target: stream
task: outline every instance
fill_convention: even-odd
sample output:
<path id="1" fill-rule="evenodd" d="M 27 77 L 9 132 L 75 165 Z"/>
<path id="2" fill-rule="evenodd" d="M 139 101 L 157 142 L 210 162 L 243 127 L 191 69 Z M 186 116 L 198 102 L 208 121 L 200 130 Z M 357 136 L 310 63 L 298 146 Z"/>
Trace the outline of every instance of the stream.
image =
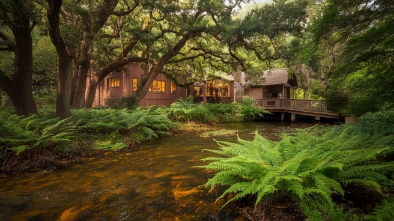
<path id="1" fill-rule="evenodd" d="M 202 185 L 215 173 L 194 167 L 207 164 L 200 159 L 214 155 L 201 149 L 215 149 L 219 147 L 214 140 L 236 142 L 237 135 L 233 135 L 214 137 L 201 137 L 193 133 L 186 134 L 175 134 L 163 137 L 141 145 L 131 152 L 109 152 L 105 155 L 89 158 L 80 163 L 75 164 L 49 172 L 33 174 L 23 174 L 0 178 L 0 220 L 30 221 L 53 220 L 91 220 L 96 221 L 117 220 L 138 221 L 153 220 L 170 220 L 174 221 L 193 220 L 221 220 L 237 221 L 248 220 L 242 216 L 242 211 L 234 207 L 228 206 L 220 210 L 225 201 L 215 199 L 222 194 L 215 190 L 211 192 Z M 256 130 L 262 135 L 270 139 L 277 139 L 284 132 L 295 129 L 289 124 L 261 122 L 257 123 L 236 123 L 219 125 L 217 129 L 225 129 L 238 130 L 238 134 L 242 139 L 252 139 Z M 292 126 L 299 127 L 312 126 L 310 124 L 300 123 Z"/>

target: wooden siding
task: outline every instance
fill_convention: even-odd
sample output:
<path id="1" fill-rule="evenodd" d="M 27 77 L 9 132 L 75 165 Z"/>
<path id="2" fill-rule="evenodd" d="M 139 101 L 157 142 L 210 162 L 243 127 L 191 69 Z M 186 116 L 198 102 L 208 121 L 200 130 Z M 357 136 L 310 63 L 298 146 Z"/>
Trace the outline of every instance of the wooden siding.
<path id="1" fill-rule="evenodd" d="M 138 64 L 134 63 L 129 65 L 128 65 L 117 71 L 110 73 L 100 84 L 97 90 L 95 99 L 94 106 L 106 106 L 106 102 L 110 99 L 120 100 L 121 98 L 132 96 L 135 92 L 132 87 L 132 79 L 137 78 L 140 83 L 140 78 L 143 73 L 143 70 Z M 145 96 L 140 102 L 139 105 L 143 106 L 160 105 L 168 106 L 179 98 L 186 98 L 186 88 L 177 86 L 176 92 L 172 93 L 171 90 L 171 81 L 164 74 L 160 74 L 155 80 L 165 81 L 165 92 L 159 92 L 149 91 Z M 109 87 L 108 82 L 109 78 L 120 78 L 120 87 Z"/>
<path id="2" fill-rule="evenodd" d="M 244 94 L 246 96 L 253 97 L 255 99 L 262 99 L 263 97 L 263 88 L 261 87 L 252 87 L 248 89 L 245 89 Z"/>

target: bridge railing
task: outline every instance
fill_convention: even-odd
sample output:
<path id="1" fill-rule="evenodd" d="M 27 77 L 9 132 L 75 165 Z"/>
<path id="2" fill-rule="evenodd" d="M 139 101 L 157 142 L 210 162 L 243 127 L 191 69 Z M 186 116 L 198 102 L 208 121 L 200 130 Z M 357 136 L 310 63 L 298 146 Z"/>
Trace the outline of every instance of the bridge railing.
<path id="1" fill-rule="evenodd" d="M 327 112 L 327 104 L 325 101 L 317 100 L 295 99 L 289 99 L 271 98 L 268 98 L 264 99 L 257 99 L 255 104 L 267 110 L 272 109 L 290 109 L 308 111 Z"/>

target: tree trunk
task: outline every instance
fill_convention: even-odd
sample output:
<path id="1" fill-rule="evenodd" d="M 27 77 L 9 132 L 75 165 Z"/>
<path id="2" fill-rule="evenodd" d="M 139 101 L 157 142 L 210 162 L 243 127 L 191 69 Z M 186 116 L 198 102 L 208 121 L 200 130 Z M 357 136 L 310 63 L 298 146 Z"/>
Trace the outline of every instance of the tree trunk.
<path id="1" fill-rule="evenodd" d="M 74 55 L 73 64 L 73 74 L 71 86 L 70 99 L 70 104 L 74 103 L 73 102 L 77 85 L 77 74 L 79 73 L 78 66 L 79 68 L 77 60 Z"/>
<path id="2" fill-rule="evenodd" d="M 90 85 L 88 89 L 88 94 L 86 100 L 86 106 L 87 108 L 91 108 L 93 105 L 94 100 L 95 98 L 96 90 L 100 82 L 96 77 L 91 80 Z"/>
<path id="3" fill-rule="evenodd" d="M 73 99 L 72 105 L 70 105 L 74 108 L 83 108 L 85 104 L 85 100 L 86 86 L 88 73 L 90 66 L 90 61 L 84 61 L 79 65 L 76 84 L 75 93 Z"/>
<path id="4" fill-rule="evenodd" d="M 63 119 L 67 118 L 71 116 L 70 103 L 71 84 L 72 76 L 72 65 L 73 57 L 69 53 L 67 49 L 66 45 L 60 31 L 60 20 L 59 15 L 62 4 L 62 0 L 47 0 L 49 7 L 47 13 L 49 24 L 49 33 L 52 41 L 56 49 L 59 59 L 59 71 L 57 85 L 56 110 L 56 114 L 59 118 Z"/>
<path id="5" fill-rule="evenodd" d="M 67 118 L 71 116 L 70 103 L 70 98 L 72 79 L 72 59 L 69 57 L 59 57 L 59 72 L 57 84 L 56 110 L 56 114 L 59 118 L 63 119 Z"/>
<path id="6" fill-rule="evenodd" d="M 8 95 L 18 115 L 25 115 L 37 113 L 37 109 L 34 100 L 32 92 L 32 77 L 33 69 L 32 46 L 32 42 L 30 22 L 30 18 L 25 14 L 27 9 L 23 7 L 23 1 L 18 0 L 13 3 L 17 5 L 21 5 L 17 11 L 13 10 L 11 24 L 9 25 L 13 33 L 15 40 L 15 45 L 13 49 L 15 55 L 14 62 L 14 72 L 11 78 L 6 77 L 4 73 L 0 73 L 0 86 Z"/>
<path id="7" fill-rule="evenodd" d="M 91 25 L 88 21 L 84 26 L 84 30 L 79 50 L 77 68 L 78 71 L 76 77 L 76 85 L 75 92 L 73 97 L 72 108 L 83 108 L 85 104 L 86 83 L 87 81 L 88 73 L 90 66 L 90 58 L 89 51 L 90 47 L 93 37 L 91 27 Z M 100 24 L 100 27 L 104 24 Z M 99 30 L 93 30 L 97 32 Z"/>

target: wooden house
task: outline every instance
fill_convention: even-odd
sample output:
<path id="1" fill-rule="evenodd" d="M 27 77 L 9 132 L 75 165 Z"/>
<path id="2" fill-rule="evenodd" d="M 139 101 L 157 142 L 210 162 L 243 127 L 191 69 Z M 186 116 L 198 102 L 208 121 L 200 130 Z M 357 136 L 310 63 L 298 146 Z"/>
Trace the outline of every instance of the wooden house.
<path id="1" fill-rule="evenodd" d="M 235 101 L 237 97 L 243 95 L 243 88 L 240 81 L 234 78 L 238 75 L 219 74 L 221 75 L 213 75 L 209 76 L 206 80 L 197 79 L 192 82 L 194 82 L 190 87 L 190 93 L 194 98 L 194 102 L 204 102 L 204 96 L 207 103 L 231 103 Z"/>
<path id="2" fill-rule="evenodd" d="M 281 120 L 285 119 L 285 113 L 290 114 L 291 121 L 296 121 L 296 115 L 313 116 L 317 121 L 322 117 L 324 118 L 339 119 L 338 113 L 329 111 L 327 108 L 327 103 L 322 100 L 296 99 L 291 97 L 291 91 L 298 87 L 297 79 L 295 75 L 290 75 L 287 69 L 277 69 L 270 71 L 265 71 L 261 76 L 261 82 L 259 79 L 255 82 L 247 82 L 244 95 L 252 97 L 256 100 L 256 104 L 262 108 L 273 113 L 281 113 Z"/>
<path id="3" fill-rule="evenodd" d="M 277 70 L 266 71 L 262 74 L 261 79 L 263 80 L 258 83 L 254 82 L 248 82 L 248 87 L 244 91 L 244 95 L 252 97 L 256 99 L 267 99 L 271 98 L 276 99 L 290 99 L 291 89 L 297 88 L 298 86 L 297 80 L 295 75 L 289 75 L 287 69 L 275 69 Z"/>
<path id="4" fill-rule="evenodd" d="M 123 67 L 120 69 L 109 74 L 100 84 L 97 89 L 96 96 L 94 103 L 94 106 L 110 106 L 119 102 L 124 98 L 131 96 L 136 92 L 138 83 L 143 72 L 143 70 L 138 63 L 133 63 Z M 164 106 L 168 106 L 179 98 L 187 98 L 187 87 L 181 87 L 177 85 L 163 74 L 160 74 L 153 82 L 149 90 L 143 99 L 139 103 L 140 106 L 149 106 L 153 105 Z"/>

